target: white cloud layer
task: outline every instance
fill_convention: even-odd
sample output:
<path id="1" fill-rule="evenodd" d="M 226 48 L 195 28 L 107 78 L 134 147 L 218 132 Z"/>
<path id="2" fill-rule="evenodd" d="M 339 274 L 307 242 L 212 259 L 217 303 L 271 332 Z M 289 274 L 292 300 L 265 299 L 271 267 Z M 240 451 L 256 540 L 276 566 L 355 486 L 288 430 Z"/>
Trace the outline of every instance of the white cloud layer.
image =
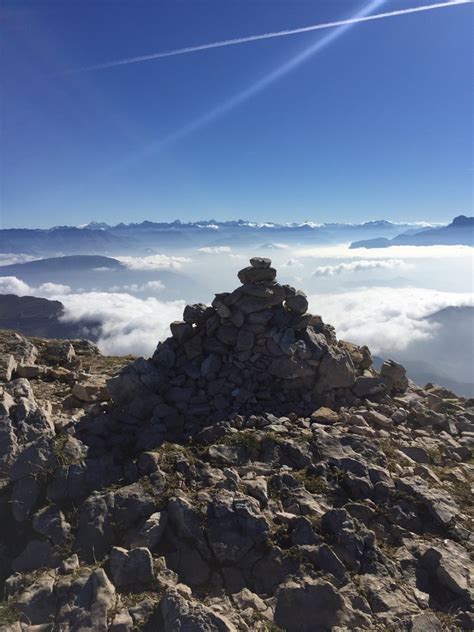
<path id="1" fill-rule="evenodd" d="M 367 344 L 373 353 L 384 354 L 406 349 L 412 342 L 430 338 L 436 335 L 438 325 L 423 318 L 449 306 L 457 306 L 474 305 L 474 298 L 471 292 L 446 292 L 423 288 L 402 288 L 376 287 L 358 289 L 347 292 L 324 294 L 309 297 L 310 312 L 322 315 L 324 321 L 335 326 L 338 337 L 360 344 Z"/>
<path id="2" fill-rule="evenodd" d="M 153 297 L 141 299 L 128 293 L 102 292 L 93 292 L 71 293 L 68 286 L 51 283 L 45 283 L 36 288 L 32 287 L 15 277 L 0 277 L 0 294 L 15 294 L 21 296 L 39 296 L 61 301 L 65 309 L 63 320 L 67 322 L 76 322 L 86 320 L 102 323 L 98 343 L 102 353 L 116 355 L 150 355 L 159 341 L 170 335 L 169 326 L 170 322 L 181 319 L 185 304 L 182 300 L 172 301 L 161 301 Z"/>
<path id="3" fill-rule="evenodd" d="M 115 285 L 109 288 L 111 292 L 118 292 L 122 291 L 135 293 L 139 292 L 152 291 L 152 292 L 161 291 L 166 287 L 161 280 L 155 280 L 142 283 L 136 283 L 121 285 Z"/>
<path id="4" fill-rule="evenodd" d="M 84 294 L 72 294 L 62 299 L 65 309 L 64 321 L 71 322 L 84 319 L 102 322 L 101 335 L 98 343 L 102 352 L 106 354 L 123 355 L 130 354 L 147 356 L 151 354 L 159 341 L 164 339 L 170 335 L 169 325 L 172 321 L 181 319 L 183 310 L 185 305 L 184 301 L 161 301 L 153 297 L 143 299 L 124 293 L 89 292 Z"/>
<path id="5" fill-rule="evenodd" d="M 19 263 L 23 263 L 39 259 L 41 257 L 36 257 L 31 255 L 18 253 L 0 253 L 0 266 L 13 265 Z"/>
<path id="6" fill-rule="evenodd" d="M 304 268 L 304 264 L 300 261 L 297 259 L 291 258 L 284 264 L 280 267 L 287 268 L 293 268 L 293 269 L 297 268 L 302 269 Z"/>
<path id="7" fill-rule="evenodd" d="M 335 265 L 319 266 L 314 272 L 313 276 L 320 277 L 328 277 L 345 273 L 351 273 L 375 270 L 391 270 L 399 268 L 407 268 L 408 266 L 402 259 L 385 259 L 373 260 L 359 260 L 346 263 L 342 263 Z"/>
<path id="8" fill-rule="evenodd" d="M 409 258 L 418 259 L 435 258 L 439 259 L 444 258 L 474 257 L 474 248 L 469 246 L 459 245 L 410 246 L 391 246 L 387 248 L 364 248 L 350 249 L 348 244 L 340 244 L 342 245 L 313 247 L 309 248 L 298 248 L 294 250 L 293 255 L 300 258 L 304 257 L 320 259 L 320 258 L 351 259 L 359 258 L 364 259 L 376 259 L 385 258 L 388 256 L 403 259 Z"/>
<path id="9" fill-rule="evenodd" d="M 148 271 L 152 270 L 169 269 L 180 269 L 183 265 L 192 261 L 189 257 L 159 254 L 141 257 L 129 256 L 119 256 L 115 258 L 120 261 L 128 268 L 132 270 Z"/>
<path id="10" fill-rule="evenodd" d="M 0 294 L 15 294 L 19 296 L 34 296 L 49 297 L 53 295 L 57 296 L 67 294 L 71 292 L 71 288 L 66 285 L 51 283 L 50 282 L 42 284 L 36 288 L 29 286 L 28 284 L 14 276 L 4 276 L 0 278 Z"/>
<path id="11" fill-rule="evenodd" d="M 4 276 L 0 278 L 0 294 L 15 294 L 21 296 L 28 295 L 31 289 L 26 283 L 14 276 Z"/>
<path id="12" fill-rule="evenodd" d="M 44 296 L 48 297 L 54 295 L 58 296 L 62 296 L 71 293 L 71 288 L 67 285 L 59 284 L 48 282 L 40 285 L 37 289 L 32 288 L 36 295 L 40 296 Z"/>

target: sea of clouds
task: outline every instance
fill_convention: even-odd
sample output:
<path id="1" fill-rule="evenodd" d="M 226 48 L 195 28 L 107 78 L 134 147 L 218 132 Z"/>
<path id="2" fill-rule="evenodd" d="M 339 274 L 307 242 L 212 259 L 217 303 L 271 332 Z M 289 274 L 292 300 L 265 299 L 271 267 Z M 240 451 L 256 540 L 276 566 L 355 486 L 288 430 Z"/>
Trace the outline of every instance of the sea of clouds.
<path id="1" fill-rule="evenodd" d="M 42 282 L 34 285 L 14 276 L 0 277 L 0 293 L 38 296 L 61 301 L 66 309 L 63 318 L 67 321 L 93 320 L 102 322 L 99 345 L 105 354 L 150 355 L 159 341 L 169 336 L 169 322 L 180 319 L 186 302 L 211 302 L 214 292 L 229 291 L 238 285 L 235 272 L 254 254 L 271 256 L 278 271 L 279 281 L 297 286 L 308 293 L 311 312 L 321 314 L 325 321 L 334 325 L 340 338 L 368 345 L 375 354 L 395 355 L 416 342 L 436 337 L 439 325 L 425 318 L 448 306 L 473 306 L 472 267 L 473 249 L 464 246 L 394 247 L 389 249 L 351 250 L 346 245 L 312 248 L 298 248 L 288 244 L 267 244 L 256 252 L 229 246 L 202 246 L 172 255 L 160 253 L 141 257 L 122 256 L 117 258 L 130 270 L 148 274 L 148 278 L 128 283 L 120 279 L 120 273 L 108 272 L 108 284 L 89 292 L 65 283 Z M 174 271 L 175 296 L 181 279 L 195 280 L 205 295 L 194 296 L 187 288 L 179 300 L 168 298 L 166 283 L 159 279 L 149 279 L 149 272 Z"/>

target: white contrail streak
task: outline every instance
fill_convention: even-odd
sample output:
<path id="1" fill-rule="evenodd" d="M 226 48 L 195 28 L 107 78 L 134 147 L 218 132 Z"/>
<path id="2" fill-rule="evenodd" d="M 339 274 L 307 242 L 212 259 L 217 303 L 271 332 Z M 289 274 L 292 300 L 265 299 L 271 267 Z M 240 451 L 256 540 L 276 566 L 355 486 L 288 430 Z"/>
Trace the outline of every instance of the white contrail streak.
<path id="1" fill-rule="evenodd" d="M 126 58 L 121 60 L 108 62 L 66 71 L 60 74 L 70 74 L 100 70 L 174 56 L 187 54 L 205 50 L 230 46 L 263 40 L 310 32 L 358 23 L 382 19 L 453 6 L 472 3 L 472 0 L 451 0 L 432 4 L 387 12 L 326 23 L 313 25 L 292 29 L 249 36 L 204 44 L 140 56 Z"/>

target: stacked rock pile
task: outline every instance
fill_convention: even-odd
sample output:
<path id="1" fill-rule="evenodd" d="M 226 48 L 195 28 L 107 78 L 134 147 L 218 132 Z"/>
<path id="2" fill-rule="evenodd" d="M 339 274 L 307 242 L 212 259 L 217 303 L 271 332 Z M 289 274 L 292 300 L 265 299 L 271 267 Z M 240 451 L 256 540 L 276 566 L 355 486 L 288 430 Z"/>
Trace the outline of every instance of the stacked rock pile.
<path id="1" fill-rule="evenodd" d="M 126 367 L 120 375 L 108 381 L 109 390 L 114 400 L 122 405 L 133 417 L 149 420 L 156 438 L 181 438 L 194 435 L 203 427 L 236 414 L 254 414 L 269 412 L 279 415 L 292 413 L 298 415 L 310 414 L 317 406 L 326 405 L 336 406 L 352 404 L 357 397 L 382 395 L 395 386 L 402 390 L 406 385 L 403 368 L 398 365 L 384 365 L 385 375 L 380 376 L 369 370 L 372 363 L 368 348 L 338 341 L 333 327 L 323 323 L 321 317 L 307 313 L 308 303 L 305 293 L 276 281 L 276 271 L 268 258 L 253 257 L 249 266 L 237 272 L 241 286 L 231 292 L 216 294 L 211 306 L 199 304 L 185 306 L 183 320 L 170 323 L 172 336 L 159 344 L 151 360 L 140 359 Z"/>

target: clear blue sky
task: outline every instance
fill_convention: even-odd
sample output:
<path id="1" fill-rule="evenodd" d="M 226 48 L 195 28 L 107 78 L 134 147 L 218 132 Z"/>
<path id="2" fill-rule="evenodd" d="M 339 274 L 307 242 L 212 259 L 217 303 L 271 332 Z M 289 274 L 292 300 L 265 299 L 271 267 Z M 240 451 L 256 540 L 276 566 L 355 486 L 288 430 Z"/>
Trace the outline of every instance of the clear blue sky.
<path id="1" fill-rule="evenodd" d="M 46 226 L 103 221 L 226 219 L 242 218 L 279 221 L 359 221 L 376 218 L 445 221 L 458 213 L 471 213 L 473 165 L 472 154 L 472 4 L 446 8 L 355 25 L 287 73 L 232 106 L 227 103 L 330 34 L 329 30 L 290 36 L 91 72 L 63 75 L 65 70 L 169 49 L 347 18 L 367 7 L 368 0 L 134 0 L 3 0 L 0 11 L 3 34 L 2 69 L 2 227 Z M 427 4 L 431 0 L 386 0 L 374 13 Z M 208 115 L 224 105 L 223 113 Z"/>

